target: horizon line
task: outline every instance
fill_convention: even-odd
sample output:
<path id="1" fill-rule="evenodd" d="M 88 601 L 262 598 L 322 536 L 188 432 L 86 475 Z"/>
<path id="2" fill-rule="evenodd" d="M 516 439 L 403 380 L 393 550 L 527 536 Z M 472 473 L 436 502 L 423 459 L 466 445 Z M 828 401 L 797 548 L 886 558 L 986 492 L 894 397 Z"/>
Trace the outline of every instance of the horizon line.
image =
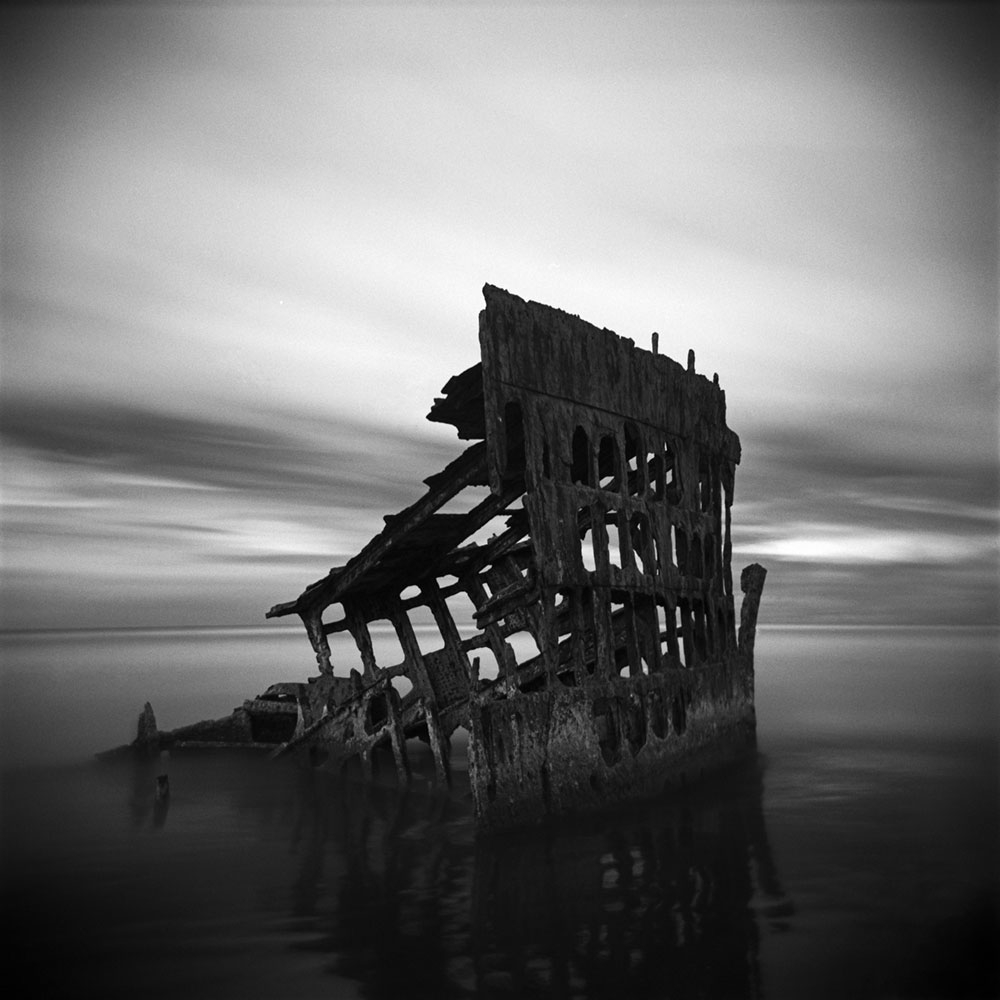
<path id="1" fill-rule="evenodd" d="M 144 625 L 78 626 L 59 628 L 0 628 L 0 638 L 35 635 L 52 635 L 82 633 L 129 633 L 170 631 L 181 632 L 251 630 L 282 632 L 305 632 L 303 625 L 290 623 L 246 623 L 240 624 Z M 1000 622 L 956 623 L 928 623 L 890 622 L 857 622 L 823 623 L 795 622 L 757 623 L 757 631 L 806 630 L 878 630 L 883 629 L 928 630 L 958 630 L 977 629 L 1000 630 Z M 415 629 L 437 627 L 432 623 L 412 623 Z"/>

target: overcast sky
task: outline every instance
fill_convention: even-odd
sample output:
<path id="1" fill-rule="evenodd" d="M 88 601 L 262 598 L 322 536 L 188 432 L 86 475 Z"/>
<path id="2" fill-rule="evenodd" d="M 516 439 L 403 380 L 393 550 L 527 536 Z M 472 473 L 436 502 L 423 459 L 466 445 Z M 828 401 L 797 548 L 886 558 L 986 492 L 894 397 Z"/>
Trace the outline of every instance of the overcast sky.
<path id="1" fill-rule="evenodd" d="M 2 17 L 2 276 L 2 627 L 251 623 L 348 558 L 463 447 L 452 430 L 423 419 L 447 378 L 478 360 L 477 319 L 484 282 L 566 310 L 646 345 L 657 329 L 662 352 L 719 376 L 743 450 L 734 511 L 734 569 L 758 559 L 770 569 L 761 622 L 979 622 L 997 619 L 997 19 L 988 6 L 893 4 L 559 4 L 171 3 L 5 6 Z"/>

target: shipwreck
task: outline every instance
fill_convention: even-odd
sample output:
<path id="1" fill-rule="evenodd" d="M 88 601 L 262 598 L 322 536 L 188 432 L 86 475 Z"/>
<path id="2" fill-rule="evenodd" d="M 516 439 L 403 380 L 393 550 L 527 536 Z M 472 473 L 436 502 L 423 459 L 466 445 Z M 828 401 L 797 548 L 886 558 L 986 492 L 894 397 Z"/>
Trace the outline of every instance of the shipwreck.
<path id="1" fill-rule="evenodd" d="M 266 615 L 300 617 L 319 671 L 303 683 L 277 684 L 226 719 L 161 734 L 147 718 L 145 745 L 256 744 L 334 769 L 356 759 L 364 775 L 390 756 L 401 783 L 412 777 L 408 740 L 418 737 L 430 746 L 438 779 L 451 783 L 451 737 L 460 726 L 467 729 L 469 778 L 478 828 L 494 831 L 649 797 L 745 756 L 755 746 L 754 638 L 765 569 L 755 564 L 742 570 L 740 620 L 736 618 L 731 562 L 731 510 L 741 442 L 727 426 L 725 395 L 718 382 L 696 373 L 693 351 L 684 366 L 658 352 L 655 333 L 651 352 L 567 313 L 486 285 L 479 323 L 481 361 L 448 381 L 427 419 L 452 425 L 469 446 L 440 472 L 425 480 L 427 492 L 405 510 L 385 518 L 385 528 L 354 557 Z M 378 662 L 372 632 L 391 628 L 403 656 L 399 662 Z M 329 637 L 348 632 L 358 653 L 352 663 L 333 662 Z"/>

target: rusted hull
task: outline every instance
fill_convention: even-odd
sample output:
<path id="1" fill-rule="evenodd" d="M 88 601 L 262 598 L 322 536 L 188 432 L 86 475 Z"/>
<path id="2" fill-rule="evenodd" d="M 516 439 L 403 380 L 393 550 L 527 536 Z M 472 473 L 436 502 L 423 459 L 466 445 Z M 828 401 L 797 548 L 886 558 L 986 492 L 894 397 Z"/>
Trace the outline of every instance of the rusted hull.
<path id="1" fill-rule="evenodd" d="M 738 654 L 722 663 L 695 669 L 616 679 L 592 686 L 548 690 L 475 705 L 471 711 L 470 776 L 478 827 L 484 831 L 496 831 L 539 823 L 550 819 L 605 809 L 627 801 L 652 798 L 745 756 L 756 745 L 752 662 Z"/>

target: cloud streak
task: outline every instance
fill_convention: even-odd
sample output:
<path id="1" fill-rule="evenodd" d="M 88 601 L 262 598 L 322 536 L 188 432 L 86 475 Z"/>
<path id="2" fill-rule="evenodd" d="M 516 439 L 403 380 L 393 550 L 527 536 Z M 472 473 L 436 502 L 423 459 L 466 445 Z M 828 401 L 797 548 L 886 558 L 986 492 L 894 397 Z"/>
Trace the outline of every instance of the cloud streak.
<path id="1" fill-rule="evenodd" d="M 300 494 L 317 497 L 334 492 L 340 503 L 353 507 L 370 505 L 373 496 L 393 506 L 413 497 L 414 484 L 462 447 L 459 441 L 453 449 L 430 434 L 400 432 L 373 422 L 310 422 L 304 416 L 259 413 L 254 423 L 186 416 L 137 406 L 96 401 L 54 403 L 14 399 L 0 406 L 0 430 L 12 445 L 41 455 L 46 462 L 100 469 L 119 487 L 127 486 L 130 478 L 151 488 L 215 489 L 244 492 L 286 500 Z M 431 467 L 421 474 L 422 463 L 430 461 Z M 376 452 L 382 460 L 371 461 Z"/>
<path id="2" fill-rule="evenodd" d="M 999 620 L 995 597 L 1000 561 L 1000 481 L 996 464 L 958 448 L 952 453 L 905 447 L 880 448 L 899 441 L 876 434 L 860 442 L 826 427 L 779 427 L 750 431 L 744 438 L 744 461 L 737 479 L 737 500 L 734 511 L 734 560 L 758 560 L 771 567 L 768 596 L 778 620 L 839 622 L 974 623 Z"/>
<path id="3" fill-rule="evenodd" d="M 5 454 L 4 487 L 6 513 L 3 540 L 8 628 L 22 618 L 35 623 L 52 614 L 55 595 L 66 606 L 59 619 L 77 625 L 96 623 L 140 624 L 128 602 L 150 587 L 170 595 L 151 623 L 168 625 L 179 613 L 193 615 L 197 623 L 253 620 L 274 601 L 291 597 L 332 565 L 344 561 L 382 527 L 381 517 L 413 502 L 424 490 L 422 479 L 438 471 L 466 446 L 460 441 L 447 442 L 430 427 L 426 436 L 359 421 L 353 424 L 312 422 L 298 415 L 257 413 L 254 422 L 198 418 L 145 408 L 86 401 L 53 404 L 7 399 L 0 412 L 0 436 Z M 119 589 L 120 599 L 101 607 L 86 599 L 95 580 Z M 251 599 L 246 598 L 251 564 L 257 567 Z M 149 601 L 140 600 L 141 614 L 149 614 Z"/>

